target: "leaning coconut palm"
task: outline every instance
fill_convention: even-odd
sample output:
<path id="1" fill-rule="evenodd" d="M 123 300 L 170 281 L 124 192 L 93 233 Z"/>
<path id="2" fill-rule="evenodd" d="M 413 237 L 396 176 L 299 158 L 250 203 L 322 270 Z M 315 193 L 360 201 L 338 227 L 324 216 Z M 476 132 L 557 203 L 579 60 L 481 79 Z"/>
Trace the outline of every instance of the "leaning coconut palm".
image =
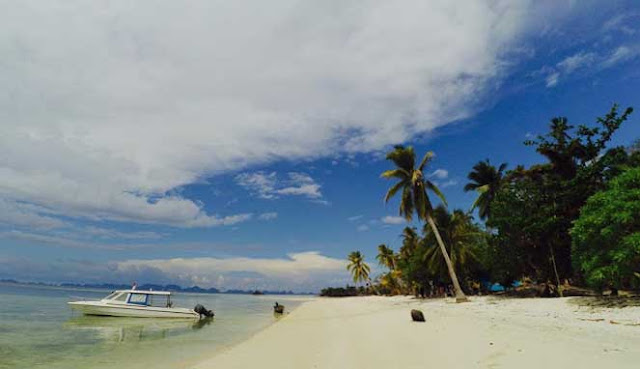
<path id="1" fill-rule="evenodd" d="M 385 245 L 383 244 L 378 246 L 378 255 L 375 257 L 378 261 L 379 265 L 386 267 L 391 271 L 394 271 L 396 268 L 396 256 L 393 250 Z"/>
<path id="2" fill-rule="evenodd" d="M 473 250 L 483 242 L 483 234 L 479 228 L 474 224 L 470 215 L 460 210 L 456 210 L 451 214 L 442 206 L 438 206 L 434 211 L 433 217 L 436 224 L 443 239 L 449 247 L 448 251 L 454 268 L 459 271 L 468 271 L 477 260 Z M 446 274 L 446 265 L 442 262 L 437 245 L 437 241 L 434 234 L 430 228 L 425 226 L 424 231 L 425 236 L 423 240 L 427 250 L 423 257 L 428 264 L 430 270 L 433 274 L 441 276 Z"/>
<path id="3" fill-rule="evenodd" d="M 349 263 L 346 268 L 351 272 L 354 283 L 363 282 L 370 282 L 369 274 L 370 272 L 370 268 L 364 261 L 364 257 L 359 250 L 349 253 L 348 258 Z"/>
<path id="4" fill-rule="evenodd" d="M 471 182 L 467 183 L 464 188 L 464 192 L 473 191 L 478 192 L 478 196 L 471 208 L 470 212 L 477 208 L 480 219 L 485 219 L 489 217 L 490 213 L 490 206 L 503 180 L 503 173 L 507 166 L 507 163 L 502 163 L 498 169 L 489 163 L 489 158 L 484 161 L 480 161 L 474 165 L 473 170 L 468 174 L 468 178 Z"/>
<path id="5" fill-rule="evenodd" d="M 430 151 L 425 155 L 419 165 L 415 167 L 415 153 L 412 147 L 406 147 L 399 145 L 385 157 L 394 163 L 397 168 L 383 172 L 381 176 L 388 179 L 395 178 L 399 181 L 389 189 L 385 197 L 385 203 L 400 191 L 401 197 L 399 211 L 400 215 L 411 222 L 414 211 L 420 220 L 425 221 L 429 224 L 435 235 L 449 272 L 454 288 L 457 302 L 464 302 L 468 300 L 461 288 L 456 274 L 444 244 L 432 217 L 433 207 L 426 190 L 433 192 L 446 205 L 444 196 L 434 183 L 425 178 L 423 170 L 434 154 Z"/>

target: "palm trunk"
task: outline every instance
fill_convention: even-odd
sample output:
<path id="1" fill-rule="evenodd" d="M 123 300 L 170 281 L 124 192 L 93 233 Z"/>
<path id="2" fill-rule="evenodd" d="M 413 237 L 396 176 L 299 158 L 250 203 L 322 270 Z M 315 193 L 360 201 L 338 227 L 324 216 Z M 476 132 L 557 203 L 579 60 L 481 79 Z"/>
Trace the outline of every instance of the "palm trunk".
<path id="1" fill-rule="evenodd" d="M 375 295 L 380 295 L 378 290 L 377 289 L 374 285 L 372 281 L 369 277 L 367 277 L 369 284 L 370 285 L 372 290 L 374 291 Z"/>
<path id="2" fill-rule="evenodd" d="M 430 215 L 426 215 L 426 219 L 433 231 L 437 241 L 439 245 L 447 266 L 449 274 L 453 284 L 455 292 L 456 302 L 465 302 L 469 301 L 464 293 L 461 288 L 450 258 L 435 223 Z"/>

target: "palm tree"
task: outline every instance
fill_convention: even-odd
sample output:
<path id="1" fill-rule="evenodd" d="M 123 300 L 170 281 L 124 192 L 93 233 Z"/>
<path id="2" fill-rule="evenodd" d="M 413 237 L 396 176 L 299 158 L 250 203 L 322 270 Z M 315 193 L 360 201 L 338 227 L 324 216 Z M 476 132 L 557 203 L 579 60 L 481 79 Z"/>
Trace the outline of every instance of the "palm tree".
<path id="1" fill-rule="evenodd" d="M 434 183 L 424 177 L 423 170 L 434 154 L 428 151 L 416 168 L 415 163 L 416 156 L 412 147 L 406 147 L 399 145 L 387 154 L 386 158 L 394 163 L 397 168 L 383 172 L 381 176 L 388 179 L 395 178 L 399 181 L 389 189 L 385 197 L 385 202 L 401 191 L 401 199 L 398 213 L 408 221 L 412 221 L 414 211 L 420 220 L 426 221 L 432 229 L 438 243 L 454 287 L 457 302 L 463 302 L 468 300 L 461 288 L 456 274 L 445 246 L 441 238 L 436 225 L 432 217 L 433 207 L 426 190 L 433 192 L 446 205 L 444 196 Z"/>
<path id="2" fill-rule="evenodd" d="M 360 251 L 352 251 L 348 256 L 349 263 L 346 268 L 351 272 L 353 279 L 354 283 L 363 282 L 368 281 L 370 282 L 369 274 L 370 272 L 370 268 L 364 261 L 364 257 Z"/>
<path id="3" fill-rule="evenodd" d="M 396 268 L 396 256 L 393 250 L 385 245 L 382 244 L 378 246 L 378 254 L 376 258 L 381 266 L 387 267 L 390 271 L 394 271 Z"/>
<path id="4" fill-rule="evenodd" d="M 453 265 L 458 270 L 465 270 L 469 269 L 469 265 L 478 259 L 472 250 L 482 241 L 483 235 L 479 228 L 473 223 L 470 215 L 460 210 L 456 210 L 451 214 L 442 206 L 438 206 L 434 211 L 433 217 L 444 240 L 449 247 L 448 251 Z M 437 241 L 431 229 L 425 226 L 424 231 L 425 235 L 424 240 L 427 250 L 423 258 L 428 262 L 429 268 L 434 274 L 439 275 L 446 273 L 446 267 L 439 256 L 438 248 L 436 246 Z"/>
<path id="5" fill-rule="evenodd" d="M 403 287 L 400 281 L 400 270 L 392 270 L 387 273 L 383 274 L 380 278 L 380 286 L 388 290 L 392 294 L 397 294 L 402 292 Z"/>
<path id="6" fill-rule="evenodd" d="M 477 206 L 480 219 L 485 219 L 489 217 L 490 213 L 490 205 L 495 197 L 503 178 L 503 173 L 507 166 L 507 163 L 502 163 L 498 169 L 489 163 L 489 158 L 484 161 L 479 161 L 468 175 L 470 182 L 465 185 L 464 191 L 468 192 L 473 190 L 478 192 L 478 196 L 469 211 L 473 211 Z"/>
<path id="7" fill-rule="evenodd" d="M 415 228 L 411 227 L 404 227 L 402 234 L 402 245 L 400 249 L 399 254 L 400 259 L 408 260 L 415 252 L 417 248 L 420 239 Z"/>

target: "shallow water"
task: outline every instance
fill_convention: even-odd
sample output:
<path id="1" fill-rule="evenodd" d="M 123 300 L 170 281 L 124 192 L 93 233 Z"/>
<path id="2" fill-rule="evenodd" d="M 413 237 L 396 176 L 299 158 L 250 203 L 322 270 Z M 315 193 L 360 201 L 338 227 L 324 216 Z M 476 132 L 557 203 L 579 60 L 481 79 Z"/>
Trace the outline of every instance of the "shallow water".
<path id="1" fill-rule="evenodd" d="M 111 291 L 6 285 L 0 284 L 0 368 L 161 368 L 184 368 L 212 355 L 215 351 L 243 340 L 258 332 L 279 319 L 273 313 L 272 306 L 275 300 L 285 305 L 289 311 L 308 299 L 307 297 L 265 295 L 261 296 L 213 294 L 177 294 L 173 299 L 177 306 L 192 307 L 199 303 L 216 312 L 215 320 L 204 321 L 164 319 L 96 317 L 84 316 L 72 311 L 65 302 L 80 299 L 100 299 Z"/>

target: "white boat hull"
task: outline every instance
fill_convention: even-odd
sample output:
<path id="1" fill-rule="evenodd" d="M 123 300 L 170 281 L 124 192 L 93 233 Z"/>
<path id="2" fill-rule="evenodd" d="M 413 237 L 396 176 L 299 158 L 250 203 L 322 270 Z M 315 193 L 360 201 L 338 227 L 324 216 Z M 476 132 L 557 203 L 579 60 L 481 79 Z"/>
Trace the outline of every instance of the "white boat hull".
<path id="1" fill-rule="evenodd" d="M 72 309 L 81 312 L 86 315 L 125 317 L 156 318 L 199 318 L 199 314 L 192 310 L 184 308 L 168 308 L 149 306 L 138 306 L 131 304 L 110 304 L 99 301 L 77 301 L 68 303 Z"/>

